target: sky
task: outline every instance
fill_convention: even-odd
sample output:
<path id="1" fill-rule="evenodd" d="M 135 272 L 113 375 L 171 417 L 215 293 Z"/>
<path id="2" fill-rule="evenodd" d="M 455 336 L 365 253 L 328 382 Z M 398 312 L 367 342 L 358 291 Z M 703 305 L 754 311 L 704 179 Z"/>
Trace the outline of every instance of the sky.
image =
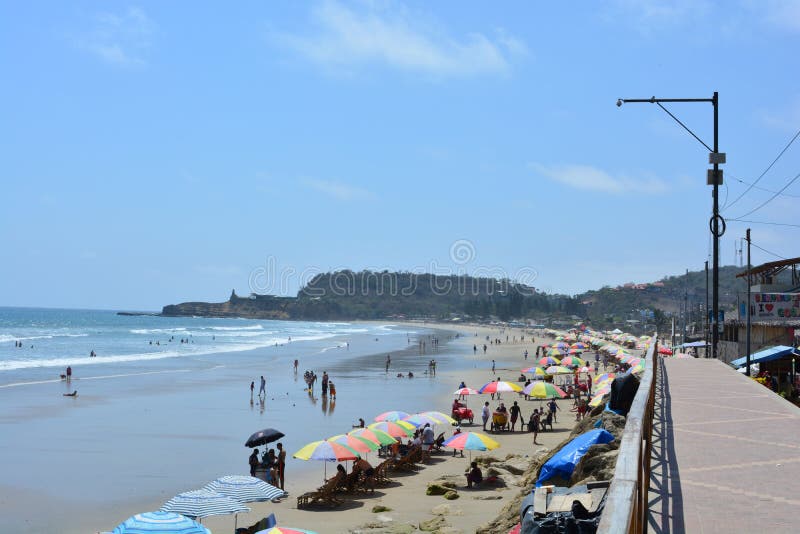
<path id="1" fill-rule="evenodd" d="M 709 151 L 659 108 L 651 103 L 615 105 L 618 98 L 708 98 L 719 91 L 719 148 L 728 155 L 720 201 L 728 226 L 720 244 L 721 265 L 740 263 L 736 252 L 747 227 L 752 227 L 753 264 L 798 255 L 799 227 L 796 207 L 800 194 L 800 141 L 790 144 L 800 127 L 800 0 L 623 0 L 580 3 L 509 1 L 499 7 L 481 2 L 310 1 L 234 2 L 0 2 L 0 173 L 3 193 L 0 214 L 0 305 L 148 310 L 187 300 L 225 301 L 231 292 L 292 294 L 315 273 L 344 268 L 480 274 L 513 278 L 545 291 L 573 294 L 605 285 L 650 281 L 700 268 L 711 258 L 711 187 L 705 185 Z M 713 111 L 710 103 L 679 103 L 666 107 L 709 146 L 713 141 Z"/>

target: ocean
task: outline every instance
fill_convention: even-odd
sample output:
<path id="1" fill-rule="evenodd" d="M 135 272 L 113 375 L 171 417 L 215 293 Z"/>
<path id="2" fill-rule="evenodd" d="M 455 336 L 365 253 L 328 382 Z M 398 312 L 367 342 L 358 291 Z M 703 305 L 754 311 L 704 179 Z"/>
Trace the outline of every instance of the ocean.
<path id="1" fill-rule="evenodd" d="M 249 450 L 243 444 L 251 433 L 270 426 L 287 434 L 283 441 L 290 455 L 307 443 L 349 431 L 361 416 L 368 421 L 385 410 L 449 410 L 449 405 L 437 405 L 443 392 L 456 389 L 462 368 L 472 365 L 446 343 L 456 333 L 415 324 L 279 321 L 185 317 L 121 316 L 112 311 L 0 308 L 0 501 L 0 532 L 22 531 L 75 533 L 109 530 L 131 514 L 155 509 L 176 493 L 198 488 L 221 475 L 247 474 Z M 322 463 L 289 459 L 286 487 L 295 495 L 317 485 L 325 472 Z M 338 391 L 336 400 L 308 392 L 303 380 L 303 371 L 328 372 Z M 265 376 L 268 392 L 263 402 L 250 396 L 250 382 Z M 438 377 L 427 373 L 429 359 L 437 359 Z M 68 365 L 73 370 L 70 382 L 60 378 Z M 391 355 L 391 370 L 385 371 L 386 355 Z M 63 396 L 77 390 L 76 397 Z M 292 366 L 299 359 L 298 373 Z"/>

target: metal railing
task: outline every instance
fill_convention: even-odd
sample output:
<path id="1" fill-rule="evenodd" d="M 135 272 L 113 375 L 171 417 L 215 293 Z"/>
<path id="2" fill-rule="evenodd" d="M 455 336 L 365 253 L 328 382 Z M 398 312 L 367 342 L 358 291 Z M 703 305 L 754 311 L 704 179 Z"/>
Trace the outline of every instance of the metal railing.
<path id="1" fill-rule="evenodd" d="M 653 336 L 654 342 L 649 348 L 646 355 L 646 366 L 640 380 L 639 388 L 628 413 L 621 441 L 613 479 L 611 483 L 599 526 L 597 532 L 604 534 L 617 534 L 621 533 L 638 534 L 644 533 L 647 528 L 648 504 L 648 496 L 651 465 L 652 433 L 655 398 L 655 386 L 657 381 L 658 335 Z"/>

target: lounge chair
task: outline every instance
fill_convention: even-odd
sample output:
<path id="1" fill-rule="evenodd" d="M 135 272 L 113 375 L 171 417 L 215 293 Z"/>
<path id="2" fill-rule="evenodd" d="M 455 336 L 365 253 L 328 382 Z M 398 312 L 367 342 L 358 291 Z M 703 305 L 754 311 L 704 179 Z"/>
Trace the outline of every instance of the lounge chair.
<path id="1" fill-rule="evenodd" d="M 390 458 L 385 460 L 376 467 L 372 476 L 375 481 L 375 485 L 383 486 L 391 482 L 391 480 L 388 475 L 388 472 L 396 461 L 392 458 Z"/>
<path id="2" fill-rule="evenodd" d="M 422 451 L 421 446 L 417 445 L 410 448 L 407 454 L 395 461 L 391 468 L 394 470 L 415 470 L 416 468 L 415 464 L 422 459 Z"/>
<path id="3" fill-rule="evenodd" d="M 322 486 L 315 491 L 307 492 L 297 497 L 297 507 L 300 508 L 319 502 L 323 502 L 331 506 L 338 506 L 345 502 L 336 495 L 337 489 L 344 480 L 345 475 L 341 473 L 337 473 L 337 475 L 329 480 Z"/>

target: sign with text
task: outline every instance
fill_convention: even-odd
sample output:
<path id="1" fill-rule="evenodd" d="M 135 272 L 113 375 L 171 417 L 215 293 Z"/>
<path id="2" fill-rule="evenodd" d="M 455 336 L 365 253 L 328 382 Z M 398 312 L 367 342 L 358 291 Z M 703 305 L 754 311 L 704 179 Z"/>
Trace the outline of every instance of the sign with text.
<path id="1" fill-rule="evenodd" d="M 752 320 L 760 320 L 780 322 L 800 319 L 800 293 L 753 293 L 751 296 L 750 308 Z"/>

